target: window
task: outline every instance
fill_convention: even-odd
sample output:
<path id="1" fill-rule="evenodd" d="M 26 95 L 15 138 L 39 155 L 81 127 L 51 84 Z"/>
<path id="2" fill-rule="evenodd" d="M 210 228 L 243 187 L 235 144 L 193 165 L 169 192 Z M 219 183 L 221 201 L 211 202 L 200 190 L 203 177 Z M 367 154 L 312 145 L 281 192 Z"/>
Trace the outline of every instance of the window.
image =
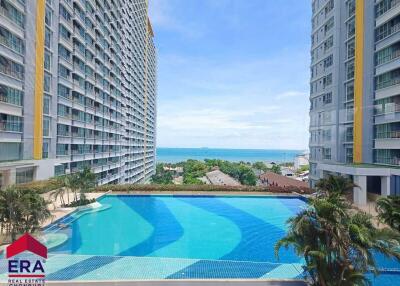
<path id="1" fill-rule="evenodd" d="M 15 132 L 22 132 L 22 118 L 18 116 L 16 116 L 5 114 L 0 114 L 0 131 Z"/>
<path id="2" fill-rule="evenodd" d="M 67 125 L 62 124 L 58 124 L 57 127 L 57 135 L 60 136 L 65 136 L 69 137 L 70 135 L 70 127 Z"/>
<path id="3" fill-rule="evenodd" d="M 324 48 L 325 52 L 330 49 L 333 45 L 333 36 L 330 36 L 324 43 Z"/>
<path id="4" fill-rule="evenodd" d="M 69 99 L 70 97 L 70 92 L 71 92 L 69 88 L 64 86 L 64 85 L 59 84 L 58 87 L 58 95 Z"/>
<path id="5" fill-rule="evenodd" d="M 61 57 L 67 61 L 70 62 L 71 60 L 71 52 L 62 45 L 60 43 L 59 47 L 59 51 L 58 52 L 60 57 Z"/>
<path id="6" fill-rule="evenodd" d="M 59 67 L 58 72 L 59 76 L 63 78 L 68 79 L 70 78 L 70 74 L 71 74 L 70 70 L 64 66 L 60 64 L 59 63 Z"/>
<path id="7" fill-rule="evenodd" d="M 347 127 L 345 133 L 345 142 L 353 142 L 353 127 L 351 126 L 352 127 Z"/>
<path id="8" fill-rule="evenodd" d="M 333 27 L 334 25 L 334 17 L 331 17 L 327 22 L 324 27 L 325 36 Z"/>
<path id="9" fill-rule="evenodd" d="M 378 17 L 384 14 L 388 11 L 394 7 L 399 4 L 399 1 L 393 0 L 382 0 L 384 1 L 380 1 L 376 6 L 376 17 Z"/>
<path id="10" fill-rule="evenodd" d="M 331 74 L 327 75 L 327 76 L 323 78 L 323 87 L 326 88 L 326 87 L 331 85 L 332 83 L 332 74 Z"/>
<path id="11" fill-rule="evenodd" d="M 328 56 L 328 57 L 324 59 L 324 67 L 325 69 L 331 66 L 332 66 L 333 62 L 333 55 L 332 55 Z"/>
<path id="12" fill-rule="evenodd" d="M 51 44 L 52 34 L 51 30 L 47 27 L 45 29 L 45 47 L 48 47 L 46 48 L 51 49 Z"/>
<path id="13" fill-rule="evenodd" d="M 325 14 L 326 16 L 329 12 L 333 10 L 334 6 L 334 2 L 333 0 L 329 0 L 326 6 L 325 7 Z"/>
<path id="14" fill-rule="evenodd" d="M 353 147 L 347 147 L 346 150 L 346 163 L 350 164 L 353 163 Z"/>
<path id="15" fill-rule="evenodd" d="M 58 110 L 57 112 L 58 116 L 67 117 L 68 119 L 71 115 L 71 111 L 70 107 L 66 106 L 62 104 L 58 104 Z"/>
<path id="16" fill-rule="evenodd" d="M 0 44 L 4 45 L 11 49 L 15 52 L 22 54 L 24 53 L 24 42 L 18 37 L 5 28 L 1 26 L 0 27 Z"/>
<path id="17" fill-rule="evenodd" d="M 50 113 L 50 104 L 51 100 L 50 96 L 46 95 L 45 95 L 43 99 L 43 114 L 49 115 Z"/>
<path id="18" fill-rule="evenodd" d="M 9 0 L 0 0 L 0 8 L 2 11 L 2 15 L 3 15 L 13 22 L 19 26 L 19 27 L 24 28 L 25 16 L 16 8 L 11 4 Z"/>
<path id="19" fill-rule="evenodd" d="M 45 17 L 45 21 L 46 25 L 51 26 L 52 18 L 52 14 L 51 10 L 47 7 L 46 6 Z"/>
<path id="20" fill-rule="evenodd" d="M 67 28 L 66 28 L 62 25 L 60 25 L 59 28 L 59 33 L 60 37 L 66 39 L 66 40 L 70 40 L 71 38 L 71 32 L 69 32 Z"/>
<path id="21" fill-rule="evenodd" d="M 350 59 L 354 57 L 355 55 L 355 40 L 353 39 L 351 40 L 347 43 L 347 59 Z"/>
<path id="22" fill-rule="evenodd" d="M 45 50 L 44 57 L 44 68 L 49 71 L 51 70 L 51 53 L 49 51 Z"/>
<path id="23" fill-rule="evenodd" d="M 63 155 L 68 155 L 69 151 L 68 153 L 68 146 L 70 145 L 66 144 L 57 144 L 56 149 L 56 155 L 65 156 Z"/>
<path id="24" fill-rule="evenodd" d="M 376 77 L 376 89 L 381 89 L 389 87 L 400 84 L 400 69 L 395 70 L 391 71 L 380 75 Z"/>
<path id="25" fill-rule="evenodd" d="M 322 155 L 324 160 L 331 160 L 331 148 L 323 148 L 322 151 Z"/>
<path id="26" fill-rule="evenodd" d="M 348 16 L 349 18 L 353 16 L 355 13 L 355 0 L 350 0 L 349 2 L 348 0 L 347 6 L 348 12 Z"/>
<path id="27" fill-rule="evenodd" d="M 22 80 L 24 79 L 24 67 L 21 65 L 13 61 L 12 60 L 0 55 L 0 73 L 2 73 L 15 78 Z"/>
<path id="28" fill-rule="evenodd" d="M 349 80 L 354 78 L 354 61 L 349 61 L 351 62 L 346 63 L 346 79 Z"/>
<path id="29" fill-rule="evenodd" d="M 327 142 L 331 141 L 332 136 L 331 135 L 331 131 L 329 128 L 328 130 L 324 130 L 323 133 L 323 139 L 326 143 Z"/>
<path id="30" fill-rule="evenodd" d="M 325 105 L 328 104 L 332 103 L 332 92 L 329 92 L 323 95 L 323 102 Z"/>
<path id="31" fill-rule="evenodd" d="M 23 92 L 19 90 L 0 84 L 0 101 L 21 106 L 22 106 L 23 100 Z"/>
<path id="32" fill-rule="evenodd" d="M 400 42 L 396 42 L 398 43 L 392 45 L 377 52 L 376 57 L 376 65 L 380 65 L 388 62 L 399 57 L 400 57 Z"/>
<path id="33" fill-rule="evenodd" d="M 72 21 L 71 20 L 71 15 L 64 6 L 60 4 L 59 7 L 59 12 L 60 16 L 61 16 L 68 22 Z"/>
<path id="34" fill-rule="evenodd" d="M 47 136 L 46 137 L 50 136 L 50 125 L 51 121 L 50 117 L 44 116 L 43 119 L 43 136 Z"/>
<path id="35" fill-rule="evenodd" d="M 16 183 L 18 184 L 27 183 L 33 181 L 34 175 L 34 169 L 32 168 L 26 168 L 22 169 L 17 169 L 16 174 Z"/>
<path id="36" fill-rule="evenodd" d="M 345 104 L 346 116 L 346 121 L 349 121 L 350 122 L 354 120 L 354 103 L 352 102 Z"/>
<path id="37" fill-rule="evenodd" d="M 375 33 L 376 41 L 379 41 L 384 39 L 397 32 L 398 31 L 398 27 L 400 24 L 400 15 L 396 17 L 382 25 L 377 28 Z"/>
<path id="38" fill-rule="evenodd" d="M 346 101 L 349 101 L 354 100 L 354 82 L 350 82 L 346 84 Z"/>
<path id="39" fill-rule="evenodd" d="M 45 72 L 44 75 L 44 91 L 46 92 L 50 92 L 51 90 L 51 75 L 49 73 Z"/>
<path id="40" fill-rule="evenodd" d="M 347 25 L 347 37 L 350 38 L 354 36 L 355 32 L 355 22 L 354 18 L 348 22 Z"/>
<path id="41" fill-rule="evenodd" d="M 14 143 L 4 142 L 0 142 L 0 161 L 11 161 L 20 160 L 22 159 L 21 144 L 22 143 Z"/>
<path id="42" fill-rule="evenodd" d="M 49 157 L 49 142 L 48 142 L 45 140 L 44 139 L 42 146 L 42 158 L 45 159 Z"/>

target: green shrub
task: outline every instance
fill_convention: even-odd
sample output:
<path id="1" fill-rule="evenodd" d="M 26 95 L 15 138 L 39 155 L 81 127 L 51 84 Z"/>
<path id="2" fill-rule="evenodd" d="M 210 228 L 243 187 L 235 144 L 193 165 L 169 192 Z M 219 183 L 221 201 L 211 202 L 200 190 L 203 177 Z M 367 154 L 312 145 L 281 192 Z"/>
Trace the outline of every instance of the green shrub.
<path id="1" fill-rule="evenodd" d="M 141 185 L 131 184 L 123 184 L 119 185 L 105 185 L 96 187 L 95 190 L 97 192 L 105 192 L 109 191 L 125 193 L 134 192 L 249 192 L 272 193 L 276 193 L 289 194 L 291 193 L 308 194 L 312 193 L 312 190 L 307 188 L 290 187 L 264 186 L 229 186 L 205 185 L 158 185 L 150 184 Z"/>
<path id="2" fill-rule="evenodd" d="M 40 194 L 46 193 L 57 189 L 63 187 L 62 183 L 58 180 L 55 178 L 51 178 L 47 180 L 40 180 L 22 184 L 16 185 L 17 190 L 31 190 L 36 192 Z"/>

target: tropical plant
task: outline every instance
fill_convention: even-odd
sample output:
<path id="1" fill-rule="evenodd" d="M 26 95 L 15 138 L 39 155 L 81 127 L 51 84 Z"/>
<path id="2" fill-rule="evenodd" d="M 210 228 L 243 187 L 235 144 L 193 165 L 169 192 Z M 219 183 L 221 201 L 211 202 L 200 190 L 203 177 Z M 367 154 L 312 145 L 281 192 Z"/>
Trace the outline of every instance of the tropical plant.
<path id="1" fill-rule="evenodd" d="M 59 182 L 67 193 L 67 203 L 63 205 L 70 205 L 69 194 L 68 192 L 71 191 L 73 194 L 73 200 L 75 206 L 79 200 L 82 204 L 86 204 L 87 200 L 86 199 L 85 194 L 91 190 L 96 186 L 96 177 L 94 173 L 92 173 L 91 168 L 85 167 L 82 171 L 58 177 Z M 53 192 L 53 196 L 56 200 L 55 196 L 62 195 L 59 197 L 63 199 L 64 194 L 62 190 L 57 191 L 57 190 Z"/>
<path id="2" fill-rule="evenodd" d="M 172 172 L 164 170 L 164 164 L 161 163 L 156 165 L 156 172 L 151 178 L 151 183 L 154 184 L 165 184 L 165 185 L 169 184 L 173 184 L 173 177 Z"/>
<path id="3" fill-rule="evenodd" d="M 389 257 L 400 259 L 400 253 L 396 251 L 399 246 L 400 237 L 398 233 L 388 228 L 378 229 L 373 225 L 371 216 L 365 213 L 352 211 L 350 203 L 344 203 L 342 196 L 349 189 L 352 184 L 348 179 L 341 177 L 329 178 L 319 181 L 320 194 L 314 199 L 310 199 L 308 208 L 288 220 L 289 230 L 286 236 L 275 245 L 275 249 L 277 256 L 281 247 L 287 248 L 292 246 L 298 255 L 305 258 L 305 273 L 313 286 L 332 286 L 369 285 L 369 281 L 364 275 L 368 270 L 378 273 L 373 253 L 379 252 Z"/>
<path id="4" fill-rule="evenodd" d="M 12 186 L 0 192 L 0 213 L 1 233 L 11 237 L 12 242 L 16 239 L 18 235 L 27 232 L 31 233 L 39 230 L 41 223 L 51 216 L 50 212 L 47 207 L 48 202 L 47 202 L 37 193 L 35 191 L 23 189 L 19 189 L 14 186 Z"/>
<path id="5" fill-rule="evenodd" d="M 82 171 L 76 174 L 77 178 L 75 179 L 76 183 L 78 186 L 80 194 L 80 199 L 85 199 L 85 193 L 90 192 L 96 185 L 96 176 L 91 170 L 89 167 L 85 167 Z"/>
<path id="6" fill-rule="evenodd" d="M 272 166 L 270 170 L 272 172 L 278 174 L 282 174 L 281 170 L 281 166 L 280 165 L 276 165 L 276 164 Z"/>
<path id="7" fill-rule="evenodd" d="M 268 169 L 267 165 L 263 162 L 259 161 L 260 162 L 256 162 L 252 164 L 252 167 L 257 170 L 265 172 L 269 170 Z"/>
<path id="8" fill-rule="evenodd" d="M 376 209 L 378 213 L 378 217 L 380 221 L 388 225 L 392 228 L 398 231 L 400 231 L 400 197 L 394 196 L 390 196 L 388 197 L 384 197 L 380 198 L 377 200 Z"/>

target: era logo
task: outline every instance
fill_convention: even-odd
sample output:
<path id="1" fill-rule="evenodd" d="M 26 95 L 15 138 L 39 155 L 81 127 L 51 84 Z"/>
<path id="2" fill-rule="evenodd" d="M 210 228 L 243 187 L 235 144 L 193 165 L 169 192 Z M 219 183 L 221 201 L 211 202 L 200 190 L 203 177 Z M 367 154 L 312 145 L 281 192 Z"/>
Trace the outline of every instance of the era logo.
<path id="1" fill-rule="evenodd" d="M 39 257 L 46 259 L 47 257 L 47 247 L 42 244 L 29 234 L 25 234 L 6 248 L 6 257 L 8 260 L 8 266 L 9 278 L 39 278 L 44 279 L 45 275 L 45 271 L 43 265 L 43 259 L 37 259 L 39 255 Z M 18 257 L 15 259 L 10 259 L 13 257 L 26 251 L 36 255 L 28 258 L 26 257 Z"/>
<path id="2" fill-rule="evenodd" d="M 35 273 L 39 272 L 43 274 L 44 274 L 44 269 L 40 260 L 36 260 L 33 265 L 31 265 L 31 261 L 27 260 L 9 260 L 8 263 L 8 272 L 11 273 Z"/>

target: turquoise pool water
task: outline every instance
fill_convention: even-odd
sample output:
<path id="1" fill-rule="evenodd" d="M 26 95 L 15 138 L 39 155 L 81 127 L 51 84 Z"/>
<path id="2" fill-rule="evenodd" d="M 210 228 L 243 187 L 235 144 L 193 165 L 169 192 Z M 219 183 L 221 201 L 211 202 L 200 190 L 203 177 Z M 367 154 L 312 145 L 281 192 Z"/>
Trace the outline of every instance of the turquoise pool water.
<path id="1" fill-rule="evenodd" d="M 102 197 L 98 202 L 111 207 L 102 211 L 89 213 L 80 217 L 71 223 L 68 228 L 56 230 L 68 235 L 69 239 L 61 246 L 50 251 L 54 253 L 63 253 L 89 255 L 124 256 L 157 257 L 218 260 L 265 262 L 278 262 L 274 253 L 274 246 L 277 240 L 284 236 L 286 229 L 286 220 L 305 207 L 305 202 L 299 198 L 281 197 L 245 197 L 201 196 L 150 196 L 113 195 Z M 301 260 L 290 250 L 281 250 L 279 263 L 297 263 Z M 55 231 L 50 228 L 48 232 Z"/>
<path id="2" fill-rule="evenodd" d="M 286 231 L 286 220 L 305 207 L 305 202 L 299 198 L 292 197 L 194 196 L 117 196 L 111 195 L 102 197 L 99 201 L 103 206 L 99 209 L 74 212 L 48 227 L 45 232 L 54 238 L 61 237 L 68 238 L 61 246 L 50 249 L 50 256 L 46 263 L 46 279 L 50 281 L 71 280 L 70 281 L 172 279 L 299 279 L 303 278 L 302 261 L 290 250 L 281 250 L 279 262 L 275 257 L 273 248 L 277 240 L 284 236 Z M 400 264 L 381 255 L 375 255 L 382 273 L 377 277 L 367 274 L 373 286 L 390 285 L 400 285 Z M 0 281 L 6 281 L 7 277 L 6 259 L 0 259 Z M 57 223 L 63 223 L 68 227 L 60 229 Z"/>

